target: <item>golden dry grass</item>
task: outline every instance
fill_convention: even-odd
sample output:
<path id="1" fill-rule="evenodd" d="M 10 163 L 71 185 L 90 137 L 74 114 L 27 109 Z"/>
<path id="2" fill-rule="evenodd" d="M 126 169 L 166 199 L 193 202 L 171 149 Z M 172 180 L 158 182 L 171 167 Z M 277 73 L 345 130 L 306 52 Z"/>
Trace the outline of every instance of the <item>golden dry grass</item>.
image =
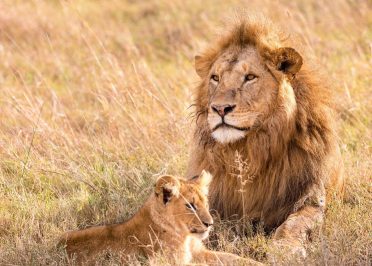
<path id="1" fill-rule="evenodd" d="M 64 252 L 54 248 L 58 237 L 65 230 L 81 228 L 91 225 L 123 221 L 132 215 L 148 195 L 154 175 L 165 172 L 179 174 L 185 172 L 192 121 L 188 107 L 192 102 L 192 91 L 197 79 L 193 69 L 193 57 L 207 41 L 212 40 L 218 27 L 226 16 L 241 8 L 263 12 L 302 42 L 314 56 L 333 82 L 339 105 L 339 131 L 347 178 L 347 194 L 344 202 L 336 202 L 329 206 L 326 222 L 307 248 L 309 255 L 305 263 L 309 265 L 370 265 L 372 260 L 372 214 L 371 210 L 372 126 L 371 60 L 372 46 L 372 3 L 367 0 L 310 1 L 292 0 L 275 1 L 265 0 L 144 1 L 116 0 L 107 1 L 3 0 L 0 4 L 0 240 L 0 265 L 15 265 L 65 264 Z M 235 224 L 223 222 L 218 225 L 211 247 L 266 261 L 265 252 L 271 240 L 261 234 L 242 237 L 234 233 Z M 116 264 L 113 258 L 105 264 Z"/>

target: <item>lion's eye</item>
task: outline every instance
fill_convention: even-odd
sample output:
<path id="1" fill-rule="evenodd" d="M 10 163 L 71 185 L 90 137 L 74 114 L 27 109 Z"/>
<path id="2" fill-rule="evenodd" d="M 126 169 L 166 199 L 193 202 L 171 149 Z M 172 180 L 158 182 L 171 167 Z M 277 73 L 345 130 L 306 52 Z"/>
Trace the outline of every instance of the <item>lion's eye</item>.
<path id="1" fill-rule="evenodd" d="M 214 81 L 219 82 L 219 76 L 214 74 L 211 76 L 212 81 L 213 80 Z"/>
<path id="2" fill-rule="evenodd" d="M 245 82 L 250 81 L 251 81 L 257 78 L 257 76 L 253 74 L 249 74 L 245 75 Z"/>
<path id="3" fill-rule="evenodd" d="M 196 207 L 195 207 L 194 203 L 187 203 L 185 204 L 188 209 L 196 211 Z"/>

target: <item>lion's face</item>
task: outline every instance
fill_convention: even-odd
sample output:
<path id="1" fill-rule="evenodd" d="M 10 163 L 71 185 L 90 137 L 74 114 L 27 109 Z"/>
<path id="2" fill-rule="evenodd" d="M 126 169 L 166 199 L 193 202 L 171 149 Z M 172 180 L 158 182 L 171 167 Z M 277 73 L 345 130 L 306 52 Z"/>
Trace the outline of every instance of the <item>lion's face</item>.
<path id="1" fill-rule="evenodd" d="M 275 50 L 265 52 L 265 59 L 254 46 L 246 45 L 248 46 L 231 46 L 222 51 L 220 54 L 216 54 L 216 58 L 212 59 L 207 56 L 197 56 L 195 64 L 197 73 L 203 78 L 204 82 L 203 90 L 207 90 L 206 95 L 207 100 L 206 104 L 207 116 L 207 121 L 213 138 L 222 143 L 227 143 L 234 142 L 246 136 L 248 132 L 255 128 L 259 128 L 268 116 L 273 113 L 278 104 L 278 92 L 279 84 L 283 76 L 293 76 L 298 72 L 302 64 L 302 58 L 293 48 L 287 47 L 279 48 Z"/>
<path id="2" fill-rule="evenodd" d="M 207 195 L 202 192 L 198 184 L 194 181 L 189 181 L 182 186 L 180 192 L 180 197 L 177 203 L 175 203 L 175 214 L 178 218 L 181 223 L 185 223 L 191 233 L 203 239 L 207 238 L 213 222 L 212 218 L 209 211 L 209 206 L 207 198 Z"/>
<path id="3" fill-rule="evenodd" d="M 218 141 L 222 143 L 233 142 L 244 137 L 254 127 L 259 125 L 261 120 L 265 118 L 272 108 L 278 87 L 278 83 L 265 64 L 257 50 L 251 47 L 241 48 L 230 48 L 221 55 L 212 66 L 209 73 L 208 98 L 208 123 L 213 137 Z"/>
<path id="4" fill-rule="evenodd" d="M 189 234 L 190 233 L 197 237 L 204 239 L 208 237 L 213 221 L 211 214 L 210 216 L 207 194 L 209 184 L 211 180 L 211 175 L 208 173 L 203 171 L 200 176 L 198 176 L 188 181 L 178 179 L 172 176 L 166 176 L 160 177 L 156 185 L 156 194 L 159 200 L 159 204 L 164 205 L 165 209 L 164 215 L 169 215 L 176 225 L 175 228 L 185 228 Z"/>

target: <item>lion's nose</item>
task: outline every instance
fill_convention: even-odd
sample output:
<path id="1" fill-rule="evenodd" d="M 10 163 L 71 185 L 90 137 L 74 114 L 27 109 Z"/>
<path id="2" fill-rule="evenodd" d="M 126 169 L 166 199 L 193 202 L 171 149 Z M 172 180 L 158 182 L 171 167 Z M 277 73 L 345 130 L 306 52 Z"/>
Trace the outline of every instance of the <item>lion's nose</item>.
<path id="1" fill-rule="evenodd" d="M 227 114 L 233 111 L 236 106 L 237 105 L 224 104 L 226 105 L 213 105 L 211 106 L 212 110 L 216 112 L 222 117 L 223 117 Z"/>

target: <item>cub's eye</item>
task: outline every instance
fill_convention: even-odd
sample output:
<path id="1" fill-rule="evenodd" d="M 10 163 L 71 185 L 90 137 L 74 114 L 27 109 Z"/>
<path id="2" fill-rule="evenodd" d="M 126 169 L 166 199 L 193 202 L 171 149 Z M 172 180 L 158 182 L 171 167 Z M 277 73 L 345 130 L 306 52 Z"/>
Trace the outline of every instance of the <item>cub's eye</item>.
<path id="1" fill-rule="evenodd" d="M 197 210 L 194 204 L 195 203 L 187 203 L 185 204 L 188 209 L 196 211 Z"/>
<path id="2" fill-rule="evenodd" d="M 250 81 L 251 81 L 257 78 L 257 76 L 253 74 L 249 74 L 245 75 L 245 81 L 244 79 L 245 82 Z"/>
<path id="3" fill-rule="evenodd" d="M 211 76 L 212 81 L 213 80 L 214 81 L 219 82 L 219 76 L 214 74 Z"/>

